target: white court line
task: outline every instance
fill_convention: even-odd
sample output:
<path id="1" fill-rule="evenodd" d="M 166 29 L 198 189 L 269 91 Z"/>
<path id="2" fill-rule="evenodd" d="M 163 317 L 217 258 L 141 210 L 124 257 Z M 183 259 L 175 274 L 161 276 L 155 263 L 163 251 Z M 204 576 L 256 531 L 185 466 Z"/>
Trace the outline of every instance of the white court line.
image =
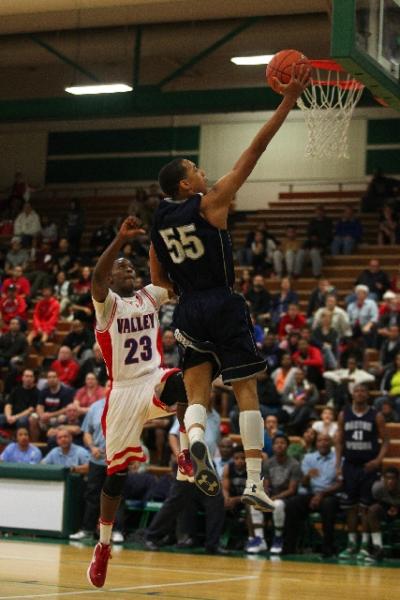
<path id="1" fill-rule="evenodd" d="M 222 578 L 218 579 L 198 580 L 192 581 L 158 584 L 151 584 L 127 587 L 94 589 L 74 591 L 64 592 L 57 592 L 37 594 L 6 596 L 0 596 L 0 600 L 10 600 L 40 598 L 79 595 L 102 593 L 119 592 L 139 590 L 184 586 L 192 585 L 215 584 L 227 582 L 232 582 L 258 579 L 258 576 L 242 576 L 240 577 Z"/>
<path id="2" fill-rule="evenodd" d="M 167 571 L 170 573 L 174 572 L 178 573 L 197 574 L 208 574 L 213 575 L 216 571 L 202 570 L 174 569 L 169 568 L 168 566 L 164 567 L 153 567 L 147 564 L 139 565 L 132 565 L 125 563 L 117 563 L 113 562 L 112 567 L 134 569 L 143 569 L 155 571 Z M 17 556 L 8 555 L 6 556 L 0 556 L 0 561 L 2 560 L 6 561 L 15 560 L 37 562 L 47 562 L 60 564 L 73 563 L 82 564 L 83 560 L 72 560 L 68 559 L 61 561 L 57 558 L 41 558 Z"/>

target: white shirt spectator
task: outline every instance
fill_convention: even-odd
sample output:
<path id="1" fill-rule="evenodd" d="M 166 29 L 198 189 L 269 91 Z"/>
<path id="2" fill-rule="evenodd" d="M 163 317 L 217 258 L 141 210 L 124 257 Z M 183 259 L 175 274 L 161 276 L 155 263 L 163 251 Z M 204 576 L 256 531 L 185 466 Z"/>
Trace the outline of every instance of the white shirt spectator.
<path id="1" fill-rule="evenodd" d="M 348 337 L 352 337 L 352 331 L 350 326 L 349 317 L 345 310 L 344 310 L 336 305 L 331 313 L 332 317 L 332 321 L 331 325 L 334 330 L 338 333 L 338 338 Z M 325 306 L 317 310 L 314 316 L 312 327 L 314 329 L 318 327 L 321 323 L 323 313 L 327 310 Z"/>
<path id="2" fill-rule="evenodd" d="M 345 369 L 338 369 L 330 371 L 326 371 L 323 373 L 323 377 L 332 381 L 338 384 L 342 383 L 344 381 L 348 381 L 348 389 L 351 394 L 355 385 L 361 383 L 367 383 L 375 381 L 375 377 L 366 371 L 362 369 L 356 369 L 351 371 L 347 368 Z"/>
<path id="3" fill-rule="evenodd" d="M 323 422 L 325 421 L 320 420 L 313 423 L 312 428 L 318 433 L 328 434 L 332 439 L 334 438 L 337 432 L 338 428 L 337 422 L 333 422 L 328 425 Z"/>
<path id="4" fill-rule="evenodd" d="M 14 223 L 14 235 L 22 236 L 23 235 L 36 236 L 41 230 L 41 225 L 39 216 L 33 209 L 28 213 L 22 211 L 17 217 Z"/>
<path id="5" fill-rule="evenodd" d="M 362 328 L 370 322 L 377 323 L 379 318 L 378 309 L 377 305 L 375 301 L 367 298 L 363 302 L 361 306 L 356 302 L 351 302 L 347 308 L 347 313 L 349 317 L 350 323 L 353 327 L 357 322 Z"/>

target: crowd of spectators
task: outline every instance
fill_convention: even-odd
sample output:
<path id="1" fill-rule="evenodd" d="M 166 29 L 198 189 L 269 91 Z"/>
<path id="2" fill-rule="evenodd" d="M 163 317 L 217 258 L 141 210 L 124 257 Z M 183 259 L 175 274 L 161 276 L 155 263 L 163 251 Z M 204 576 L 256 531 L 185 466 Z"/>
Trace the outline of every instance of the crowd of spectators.
<path id="1" fill-rule="evenodd" d="M 336 225 L 319 205 L 307 228 L 304 242 L 295 226 L 288 226 L 285 238 L 279 241 L 269 232 L 267 222 L 248 235 L 245 246 L 237 251 L 238 262 L 245 267 L 236 283 L 236 290 L 247 298 L 257 345 L 269 368 L 257 381 L 261 412 L 265 422 L 265 483 L 278 505 L 272 517 L 271 553 L 296 552 L 298 524 L 311 512 L 320 512 L 323 525 L 322 553 L 329 557 L 335 552 L 334 527 L 339 508 L 340 483 L 333 465 L 338 413 L 351 401 L 356 385 L 368 383 L 374 391 L 370 399 L 388 423 L 400 420 L 400 275 L 386 272 L 373 257 L 354 281 L 354 291 L 347 297 L 322 275 L 325 254 L 353 253 L 363 234 L 361 223 L 348 206 Z M 0 269 L 2 273 L 0 357 L 3 385 L 0 436 L 8 444 L 1 455 L 3 461 L 61 465 L 87 478 L 83 526 L 71 539 L 78 540 L 95 535 L 99 496 L 106 468 L 100 419 L 108 384 L 106 369 L 93 332 L 94 313 L 90 293 L 92 269 L 99 255 L 114 237 L 119 222 L 106 222 L 93 231 L 89 244 L 82 244 L 86 214 L 79 201 L 73 199 L 59 223 L 37 213 L 23 189 L 23 197 L 14 197 L 4 209 L 14 221 L 10 246 L 0 257 Z M 166 501 L 144 537 L 149 550 L 175 540 L 184 548 L 195 544 L 197 506 L 206 514 L 204 545 L 210 553 L 221 553 L 220 540 L 224 523 L 242 522 L 247 553 L 266 551 L 265 518 L 253 509 L 245 514 L 240 499 L 246 476 L 243 448 L 231 441 L 238 435 L 238 410 L 230 387 L 214 381 L 208 414 L 208 441 L 223 484 L 223 494 L 217 501 L 203 496 L 191 484 L 174 479 L 174 474 L 159 478 L 146 471 L 146 466 L 132 467 L 124 495 L 126 501 Z M 176 469 L 176 457 L 179 451 L 177 422 L 161 418 L 145 427 L 143 441 L 151 465 Z M 160 311 L 165 367 L 179 366 L 181 357 L 171 327 L 175 299 L 171 299 Z M 137 274 L 136 290 L 148 283 L 148 234 L 123 247 L 122 255 L 131 258 Z M 160 196 L 156 185 L 147 190 L 138 189 L 126 212 L 139 214 L 147 231 Z M 394 470 L 381 481 L 370 519 L 374 529 L 381 510 L 386 510 L 380 499 L 391 497 L 391 508 L 400 505 L 399 474 Z M 307 261 L 317 282 L 304 311 L 292 280 L 302 276 Z M 393 207 L 383 208 L 377 242 L 388 244 L 397 243 Z M 121 511 L 112 541 L 122 542 L 127 529 L 127 516 Z M 280 278 L 278 293 L 270 294 L 266 277 L 273 273 Z M 32 364 L 32 354 L 40 359 Z M 316 466 L 321 461 L 324 473 Z"/>

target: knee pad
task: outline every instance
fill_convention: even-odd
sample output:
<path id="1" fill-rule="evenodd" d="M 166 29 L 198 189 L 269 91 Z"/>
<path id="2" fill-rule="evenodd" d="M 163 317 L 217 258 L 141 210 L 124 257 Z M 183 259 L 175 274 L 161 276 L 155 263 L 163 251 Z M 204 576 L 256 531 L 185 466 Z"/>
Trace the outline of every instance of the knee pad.
<path id="1" fill-rule="evenodd" d="M 127 476 L 127 470 L 122 471 L 107 476 L 105 482 L 103 486 L 103 490 L 104 494 L 111 498 L 117 497 L 121 496 L 122 492 Z"/>
<path id="2" fill-rule="evenodd" d="M 160 398 L 161 402 L 167 406 L 172 406 L 177 403 L 186 404 L 188 403 L 185 387 L 184 385 L 182 372 L 179 371 L 174 373 L 168 377 L 165 383 L 164 388 L 161 394 Z"/>

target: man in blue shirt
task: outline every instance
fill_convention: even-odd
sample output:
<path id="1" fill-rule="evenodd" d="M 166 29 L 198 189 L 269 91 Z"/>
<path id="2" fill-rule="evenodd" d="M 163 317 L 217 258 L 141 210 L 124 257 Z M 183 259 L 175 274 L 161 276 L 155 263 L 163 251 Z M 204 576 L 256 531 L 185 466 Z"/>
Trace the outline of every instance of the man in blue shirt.
<path id="1" fill-rule="evenodd" d="M 325 558 L 334 555 L 334 526 L 339 503 L 336 495 L 342 484 L 337 478 L 336 471 L 336 458 L 335 453 L 332 449 L 332 440 L 327 434 L 321 433 L 317 439 L 317 451 L 305 455 L 301 467 L 303 475 L 302 486 L 298 495 L 288 499 L 286 506 L 286 525 L 285 548 L 287 553 L 296 553 L 297 537 L 301 522 L 305 520 L 308 514 L 312 512 L 320 512 L 322 521 L 323 537 L 322 553 Z"/>
<path id="2" fill-rule="evenodd" d="M 67 429 L 62 426 L 58 428 L 56 437 L 57 447 L 50 451 L 42 461 L 44 464 L 55 465 L 60 465 L 70 469 L 71 472 L 82 474 L 87 474 L 89 469 L 89 452 L 84 448 L 72 443 L 72 435 Z"/>
<path id="3" fill-rule="evenodd" d="M 16 439 L 16 443 L 9 444 L 4 450 L 0 456 L 0 460 L 5 462 L 16 463 L 36 464 L 40 462 L 42 458 L 42 454 L 38 448 L 29 443 L 30 441 L 28 429 L 25 427 L 21 427 L 17 429 Z"/>

